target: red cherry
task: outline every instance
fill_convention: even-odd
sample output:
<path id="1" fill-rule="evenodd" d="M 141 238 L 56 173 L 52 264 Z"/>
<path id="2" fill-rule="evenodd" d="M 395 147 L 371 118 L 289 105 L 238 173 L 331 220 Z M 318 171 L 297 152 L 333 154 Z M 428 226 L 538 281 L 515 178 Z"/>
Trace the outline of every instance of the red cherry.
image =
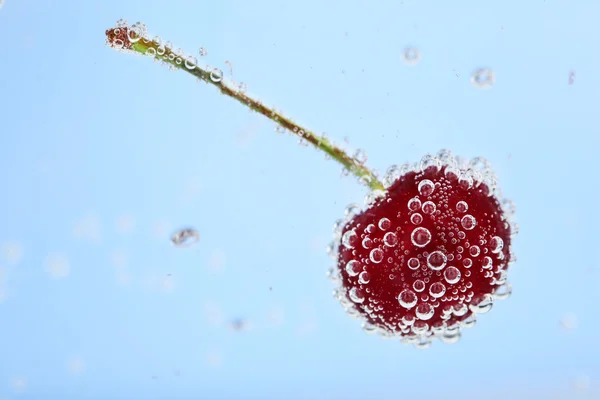
<path id="1" fill-rule="evenodd" d="M 468 163 L 456 158 L 448 151 L 443 150 L 435 157 L 426 155 L 418 166 L 391 167 L 386 178 L 389 184 L 387 191 L 374 199 L 362 213 L 355 205 L 348 207 L 346 221 L 339 221 L 336 225 L 337 268 L 332 271 L 332 278 L 340 284 L 335 294 L 349 314 L 363 320 L 363 328 L 369 332 L 377 332 L 386 337 L 398 337 L 421 348 L 428 347 L 433 336 L 445 342 L 457 342 L 462 327 L 471 327 L 475 322 L 475 316 L 489 311 L 495 299 L 508 297 L 511 289 L 505 278 L 511 256 L 511 234 L 516 233 L 516 225 L 511 225 L 513 207 L 510 201 L 499 202 L 500 193 L 496 186 L 496 178 L 487 161 L 477 158 Z"/>

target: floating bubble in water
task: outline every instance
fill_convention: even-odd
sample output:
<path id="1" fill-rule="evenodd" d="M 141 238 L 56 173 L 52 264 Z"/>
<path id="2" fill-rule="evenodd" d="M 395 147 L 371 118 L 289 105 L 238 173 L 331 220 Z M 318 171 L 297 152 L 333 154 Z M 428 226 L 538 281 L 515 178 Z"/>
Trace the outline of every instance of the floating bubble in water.
<path id="1" fill-rule="evenodd" d="M 411 234 L 411 243 L 418 247 L 423 247 L 427 245 L 431 240 L 432 235 L 428 229 L 420 227 L 419 227 L 415 229 L 414 229 Z"/>
<path id="2" fill-rule="evenodd" d="M 415 291 L 420 293 L 421 292 L 424 290 L 426 285 L 424 281 L 419 279 L 416 279 L 413 284 L 413 288 Z"/>
<path id="3" fill-rule="evenodd" d="M 459 270 L 455 267 L 454 266 L 450 266 L 444 270 L 444 277 L 446 281 L 450 284 L 454 284 L 458 282 L 461 278 L 461 274 Z"/>
<path id="4" fill-rule="evenodd" d="M 503 240 L 499 237 L 497 236 L 493 236 L 490 243 L 491 251 L 492 253 L 496 254 L 500 252 L 503 248 L 504 244 Z"/>
<path id="5" fill-rule="evenodd" d="M 384 236 L 383 240 L 385 245 L 389 247 L 393 247 L 397 245 L 398 239 L 395 233 L 391 232 L 387 232 Z"/>
<path id="6" fill-rule="evenodd" d="M 417 258 L 413 257 L 408 260 L 407 265 L 411 270 L 416 270 L 418 269 L 420 265 L 420 261 Z"/>
<path id="7" fill-rule="evenodd" d="M 378 225 L 379 229 L 384 230 L 382 231 L 388 230 L 391 226 L 391 221 L 387 218 L 381 218 L 379 221 Z"/>
<path id="8" fill-rule="evenodd" d="M 398 300 L 400 305 L 406 309 L 410 309 L 416 305 L 417 301 L 417 297 L 415 293 L 411 290 L 409 289 L 404 289 L 398 296 Z"/>
<path id="9" fill-rule="evenodd" d="M 192 56 L 188 56 L 185 61 L 185 67 L 190 70 L 196 69 L 197 61 L 196 57 Z"/>
<path id="10" fill-rule="evenodd" d="M 357 239 L 358 241 L 358 236 L 353 229 L 352 230 L 346 231 L 342 237 L 342 244 L 347 248 L 352 248 L 355 246 Z"/>
<path id="11" fill-rule="evenodd" d="M 364 271 L 360 273 L 359 278 L 359 283 L 362 284 L 367 284 L 369 283 L 371 278 L 369 273 L 365 271 Z"/>
<path id="12" fill-rule="evenodd" d="M 479 256 L 480 252 L 480 248 L 476 245 L 472 245 L 469 249 L 469 253 L 472 257 L 476 257 Z"/>
<path id="13" fill-rule="evenodd" d="M 434 314 L 434 309 L 430 304 L 426 303 L 421 303 L 416 307 L 415 314 L 417 318 L 424 321 L 432 318 Z"/>
<path id="14" fill-rule="evenodd" d="M 199 55 L 202 57 L 206 56 L 208 52 L 207 51 L 204 47 L 200 47 L 199 51 Z"/>
<path id="15" fill-rule="evenodd" d="M 484 293 L 478 301 L 470 304 L 469 307 L 472 312 L 476 314 L 481 314 L 486 313 L 492 308 L 493 304 L 493 298 L 492 294 Z"/>
<path id="16" fill-rule="evenodd" d="M 409 200 L 408 205 L 408 209 L 411 211 L 418 211 L 421 206 L 421 201 L 417 198 L 416 197 Z"/>
<path id="17" fill-rule="evenodd" d="M 383 260 L 384 254 L 382 250 L 378 248 L 374 248 L 376 249 L 371 250 L 370 255 L 370 260 L 375 263 L 379 263 Z"/>
<path id="18" fill-rule="evenodd" d="M 423 221 L 423 217 L 421 214 L 417 213 L 413 214 L 412 214 L 410 218 L 411 222 L 415 225 L 420 225 Z"/>
<path id="19" fill-rule="evenodd" d="M 495 75 L 493 71 L 489 68 L 477 68 L 473 73 L 471 77 L 471 81 L 473 85 L 481 89 L 487 89 L 492 87 L 495 82 Z"/>
<path id="20" fill-rule="evenodd" d="M 468 214 L 461 219 L 461 226 L 466 230 L 470 230 L 474 229 L 477 223 L 476 219 L 472 215 Z"/>
<path id="21" fill-rule="evenodd" d="M 351 276 L 355 276 L 359 274 L 362 269 L 362 266 L 360 262 L 355 260 L 350 260 L 346 265 L 345 269 L 347 273 Z"/>
<path id="22" fill-rule="evenodd" d="M 420 54 L 419 50 L 413 47 L 406 47 L 403 52 L 403 59 L 406 64 L 410 65 L 414 65 L 418 63 L 420 59 Z"/>
<path id="23" fill-rule="evenodd" d="M 200 238 L 200 234 L 195 229 L 191 228 L 185 228 L 177 231 L 171 236 L 171 240 L 173 244 L 179 247 L 189 247 L 197 243 Z"/>
<path id="24" fill-rule="evenodd" d="M 435 187 L 434 183 L 431 180 L 427 179 L 423 179 L 418 185 L 418 189 L 419 193 L 423 196 L 427 196 L 431 195 L 434 191 Z"/>
<path id="25" fill-rule="evenodd" d="M 445 266 L 448 260 L 447 256 L 441 251 L 438 250 L 431 253 L 429 255 L 427 259 L 427 264 L 429 268 L 435 271 L 437 271 L 442 270 Z"/>
<path id="26" fill-rule="evenodd" d="M 468 205 L 467 202 L 463 201 L 459 201 L 456 205 L 456 210 L 461 213 L 465 213 L 468 209 Z"/>
<path id="27" fill-rule="evenodd" d="M 444 284 L 440 282 L 436 282 L 430 285 L 429 293 L 432 297 L 437 298 L 441 297 L 445 294 L 446 290 L 446 288 Z"/>
<path id="28" fill-rule="evenodd" d="M 434 213 L 436 210 L 436 204 L 431 201 L 427 201 L 422 205 L 422 209 L 424 213 L 429 215 Z"/>
<path id="29" fill-rule="evenodd" d="M 359 289 L 355 287 L 351 288 L 349 292 L 349 296 L 352 301 L 356 303 L 363 303 L 365 299 L 364 292 L 360 289 Z"/>

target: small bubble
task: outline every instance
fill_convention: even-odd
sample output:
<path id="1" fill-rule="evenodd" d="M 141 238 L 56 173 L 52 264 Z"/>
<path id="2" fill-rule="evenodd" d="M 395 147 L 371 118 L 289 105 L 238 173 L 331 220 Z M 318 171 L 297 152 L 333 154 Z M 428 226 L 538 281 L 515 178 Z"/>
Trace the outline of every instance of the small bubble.
<path id="1" fill-rule="evenodd" d="M 369 237 L 365 237 L 362 242 L 362 246 L 364 249 L 368 249 L 372 247 L 373 246 L 373 242 Z"/>
<path id="2" fill-rule="evenodd" d="M 469 306 L 469 309 L 476 314 L 483 314 L 488 312 L 492 308 L 493 304 L 493 296 L 488 293 L 484 293 L 476 302 L 472 302 Z"/>
<path id="3" fill-rule="evenodd" d="M 356 303 L 363 303 L 365 299 L 364 293 L 361 289 L 354 287 L 352 288 L 351 288 L 349 292 L 349 296 L 352 301 Z"/>
<path id="4" fill-rule="evenodd" d="M 504 244 L 503 240 L 499 237 L 497 236 L 493 236 L 490 243 L 491 248 L 491 252 L 495 254 L 499 253 L 503 248 Z"/>
<path id="5" fill-rule="evenodd" d="M 482 268 L 487 270 L 492 269 L 493 264 L 492 261 L 491 257 L 487 256 L 483 257 Z"/>
<path id="6" fill-rule="evenodd" d="M 427 196 L 431 195 L 434 191 L 435 187 L 434 183 L 430 180 L 426 179 L 421 181 L 418 185 L 418 189 L 419 193 L 423 196 Z"/>
<path id="7" fill-rule="evenodd" d="M 449 266 L 451 267 L 446 268 L 444 272 L 444 277 L 446 281 L 450 284 L 454 284 L 458 282 L 461 278 L 461 274 L 459 270 L 455 267 L 453 266 Z"/>
<path id="8" fill-rule="evenodd" d="M 415 280 L 413 284 L 413 288 L 415 291 L 420 293 L 421 292 L 425 289 L 425 282 L 422 280 L 419 279 Z"/>
<path id="9" fill-rule="evenodd" d="M 156 54 L 156 49 L 155 49 L 151 47 L 146 50 L 146 55 L 149 56 L 154 57 Z"/>
<path id="10" fill-rule="evenodd" d="M 430 285 L 429 293 L 433 298 L 437 298 L 441 297 L 445 294 L 446 290 L 445 285 L 440 282 L 436 282 Z"/>
<path id="11" fill-rule="evenodd" d="M 466 214 L 461 220 L 461 226 L 466 230 L 470 230 L 474 229 L 477 224 L 476 218 L 469 214 Z"/>
<path id="12" fill-rule="evenodd" d="M 384 254 L 382 250 L 378 248 L 374 248 L 376 249 L 371 250 L 370 255 L 370 260 L 375 263 L 379 263 L 383 260 L 384 256 Z"/>
<path id="13" fill-rule="evenodd" d="M 422 223 L 423 222 L 423 218 L 421 214 L 417 213 L 413 214 L 412 214 L 410 218 L 411 222 L 415 225 L 418 225 Z"/>
<path id="14" fill-rule="evenodd" d="M 409 289 L 404 289 L 398 296 L 398 301 L 401 306 L 407 309 L 411 309 L 412 308 L 416 305 L 417 301 L 417 297 L 415 293 L 411 290 Z"/>
<path id="15" fill-rule="evenodd" d="M 420 55 L 419 50 L 413 47 L 406 47 L 403 52 L 403 59 L 405 63 L 409 65 L 413 65 L 417 64 L 420 59 Z"/>
<path id="16" fill-rule="evenodd" d="M 417 198 L 416 197 L 409 200 L 408 205 L 409 210 L 414 211 L 416 211 L 420 209 L 421 205 L 421 201 Z"/>
<path id="17" fill-rule="evenodd" d="M 466 268 L 470 268 L 472 265 L 473 264 L 471 259 L 470 258 L 466 258 L 464 259 L 463 260 L 463 266 Z"/>
<path id="18" fill-rule="evenodd" d="M 360 284 L 367 284 L 370 282 L 370 278 L 371 278 L 369 273 L 365 271 L 362 271 L 359 276 L 359 280 L 358 280 Z"/>
<path id="19" fill-rule="evenodd" d="M 223 77 L 223 73 L 220 69 L 216 68 L 210 73 L 210 78 L 213 82 L 217 83 L 221 82 Z"/>
<path id="20" fill-rule="evenodd" d="M 431 237 L 432 237 L 430 232 L 427 228 L 418 227 L 413 230 L 411 234 L 411 241 L 415 246 L 420 247 L 424 247 L 431 242 Z"/>
<path id="21" fill-rule="evenodd" d="M 384 236 L 383 240 L 385 245 L 388 247 L 393 247 L 398 243 L 398 239 L 395 233 L 391 232 L 387 232 Z"/>
<path id="22" fill-rule="evenodd" d="M 204 47 L 200 47 L 199 51 L 199 55 L 202 57 L 206 56 L 208 52 L 207 51 Z"/>
<path id="23" fill-rule="evenodd" d="M 442 252 L 438 250 L 438 251 L 431 252 L 427 258 L 427 264 L 429 268 L 435 271 L 437 271 L 442 270 L 445 266 L 447 262 L 447 256 Z"/>
<path id="24" fill-rule="evenodd" d="M 200 240 L 200 236 L 199 232 L 192 228 L 183 228 L 172 234 L 171 239 L 172 243 L 176 246 L 181 247 L 189 247 L 194 245 Z"/>
<path id="25" fill-rule="evenodd" d="M 343 234 L 342 239 L 342 243 L 345 247 L 349 249 L 353 248 L 356 243 L 358 239 L 358 237 L 354 230 L 348 230 Z"/>
<path id="26" fill-rule="evenodd" d="M 381 218 L 379 221 L 378 225 L 379 229 L 384 230 L 382 231 L 388 230 L 391 226 L 391 221 L 387 218 Z"/>
<path id="27" fill-rule="evenodd" d="M 360 262 L 355 260 L 350 260 L 346 265 L 345 269 L 349 276 L 354 276 L 358 275 L 362 268 L 362 266 Z"/>
<path id="28" fill-rule="evenodd" d="M 468 204 L 464 201 L 458 201 L 456 205 L 456 210 L 461 213 L 465 213 L 468 209 Z"/>
<path id="29" fill-rule="evenodd" d="M 423 320 L 429 320 L 434 314 L 434 309 L 430 304 L 426 303 L 422 303 L 417 306 L 417 307 L 415 311 L 415 314 L 418 319 Z"/>
<path id="30" fill-rule="evenodd" d="M 156 51 L 158 55 L 162 56 L 163 55 L 164 55 L 166 51 L 166 47 L 162 44 L 158 46 Z"/>
<path id="31" fill-rule="evenodd" d="M 480 248 L 476 245 L 474 245 L 469 248 L 469 253 L 472 257 L 476 257 L 479 256 L 480 252 Z"/>
<path id="32" fill-rule="evenodd" d="M 419 260 L 417 258 L 413 257 L 409 259 L 407 263 L 408 268 L 412 270 L 416 270 L 419 268 L 420 264 Z"/>
<path id="33" fill-rule="evenodd" d="M 196 57 L 192 56 L 188 56 L 185 61 L 185 67 L 190 70 L 196 69 L 197 61 Z"/>
<path id="34" fill-rule="evenodd" d="M 477 87 L 481 89 L 487 89 L 492 87 L 495 81 L 495 75 L 493 71 L 489 68 L 477 68 L 473 73 L 471 79 L 472 84 Z"/>
<path id="35" fill-rule="evenodd" d="M 422 205 L 422 209 L 425 214 L 433 214 L 436 210 L 436 204 L 431 201 L 427 201 Z"/>

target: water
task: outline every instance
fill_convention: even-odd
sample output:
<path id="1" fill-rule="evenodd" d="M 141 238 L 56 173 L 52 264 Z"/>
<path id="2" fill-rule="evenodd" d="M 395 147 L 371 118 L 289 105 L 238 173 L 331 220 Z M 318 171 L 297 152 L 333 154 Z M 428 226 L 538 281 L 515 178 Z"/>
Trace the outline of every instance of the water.
<path id="1" fill-rule="evenodd" d="M 526 5 L 513 1 L 500 5 L 388 2 L 376 8 L 349 2 L 248 3 L 80 2 L 57 3 L 6 0 L 0 9 L 0 117 L 0 299 L 0 399 L 185 399 L 306 399 L 481 398 L 592 398 L 600 396 L 600 351 L 596 343 L 599 266 L 594 254 L 599 216 L 590 206 L 599 192 L 595 161 L 600 143 L 595 115 L 600 84 L 594 25 L 599 6 L 555 0 Z M 306 127 L 340 143 L 350 137 L 349 155 L 368 153 L 367 166 L 383 171 L 445 148 L 469 159 L 480 155 L 490 161 L 505 196 L 513 200 L 521 229 L 512 246 L 518 260 L 508 272 L 510 298 L 499 301 L 452 345 L 435 341 L 425 351 L 365 333 L 331 296 L 332 285 L 325 275 L 332 261 L 325 252 L 334 224 L 349 203 L 361 204 L 366 191 L 352 176 L 340 177 L 341 167 L 310 147 L 297 146 L 297 138 L 275 134 L 273 122 L 222 95 L 217 89 L 179 71 L 172 72 L 146 58 L 116 52 L 104 45 L 104 32 L 120 18 L 147 23 L 148 32 L 174 44 L 199 63 L 224 71 L 223 82 L 231 77 L 227 59 L 235 66 L 236 88 L 244 81 L 249 93 Z M 191 226 L 199 232 L 200 240 L 191 247 L 177 247 L 170 241 L 172 233 Z M 482 91 L 470 81 L 477 68 L 491 68 L 494 85 Z M 418 49 L 418 62 L 406 65 L 404 48 Z M 429 294 L 429 281 L 424 291 L 411 287 L 419 297 Z M 467 379 L 456 379 L 456 371 L 464 371 Z M 456 341 L 450 331 L 444 341 Z"/>

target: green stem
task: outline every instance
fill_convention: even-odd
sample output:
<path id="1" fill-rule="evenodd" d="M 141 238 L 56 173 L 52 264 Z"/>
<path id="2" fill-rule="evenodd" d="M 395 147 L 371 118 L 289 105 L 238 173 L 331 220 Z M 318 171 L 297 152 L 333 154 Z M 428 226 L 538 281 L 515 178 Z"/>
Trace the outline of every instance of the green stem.
<path id="1" fill-rule="evenodd" d="M 365 166 L 363 162 L 350 156 L 342 149 L 323 136 L 319 136 L 257 100 L 245 94 L 241 87 L 234 87 L 223 80 L 222 72 L 216 69 L 211 71 L 199 66 L 195 57 L 187 57 L 171 48 L 162 44 L 159 39 L 150 40 L 146 36 L 145 27 L 140 25 L 129 27 L 124 23 L 119 23 L 117 27 L 106 31 L 108 45 L 119 50 L 130 51 L 152 57 L 167 64 L 172 68 L 180 69 L 202 80 L 215 86 L 224 94 L 234 99 L 270 119 L 280 126 L 324 152 L 342 165 L 348 171 L 373 190 L 385 190 L 384 186 L 372 171 Z"/>

